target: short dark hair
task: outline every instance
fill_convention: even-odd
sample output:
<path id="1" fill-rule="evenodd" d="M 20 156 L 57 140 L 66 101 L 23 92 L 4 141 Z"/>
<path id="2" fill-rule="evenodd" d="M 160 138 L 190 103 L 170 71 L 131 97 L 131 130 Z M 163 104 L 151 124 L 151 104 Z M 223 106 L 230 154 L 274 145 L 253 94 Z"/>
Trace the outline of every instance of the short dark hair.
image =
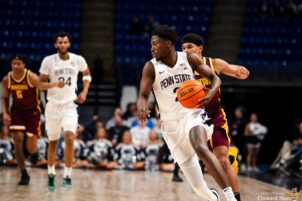
<path id="1" fill-rule="evenodd" d="M 203 46 L 205 42 L 204 41 L 203 37 L 197 34 L 193 33 L 189 33 L 187 34 L 182 37 L 181 44 L 188 43 L 192 43 L 198 46 Z"/>
<path id="2" fill-rule="evenodd" d="M 152 36 L 156 35 L 160 37 L 161 38 L 169 40 L 174 44 L 175 44 L 178 38 L 178 35 L 176 31 L 172 28 L 166 25 L 162 25 L 158 26 L 152 33 Z"/>
<path id="3" fill-rule="evenodd" d="M 54 34 L 53 39 L 55 44 L 59 36 L 60 37 L 67 37 L 70 43 L 72 39 L 72 38 L 70 34 L 68 32 L 64 31 L 59 31 L 61 32 L 56 32 L 58 33 Z"/>
<path id="4" fill-rule="evenodd" d="M 25 56 L 20 54 L 16 54 L 12 56 L 9 61 L 10 61 L 10 65 L 14 59 L 15 61 L 15 59 L 20 60 L 26 65 L 27 63 Z"/>

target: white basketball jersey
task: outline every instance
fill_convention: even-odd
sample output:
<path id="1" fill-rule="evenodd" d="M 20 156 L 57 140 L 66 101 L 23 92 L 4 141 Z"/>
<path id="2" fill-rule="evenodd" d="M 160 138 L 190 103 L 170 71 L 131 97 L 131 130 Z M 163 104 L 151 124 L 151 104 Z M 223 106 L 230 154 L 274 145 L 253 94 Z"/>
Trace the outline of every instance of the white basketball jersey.
<path id="1" fill-rule="evenodd" d="M 156 60 L 155 58 L 150 61 L 154 64 L 155 72 L 155 80 L 153 84 L 153 90 L 159 109 L 161 121 L 162 119 L 164 121 L 169 120 L 179 119 L 183 117 L 190 109 L 185 108 L 178 102 L 177 97 L 177 90 L 180 85 L 185 81 L 194 79 L 194 75 L 191 67 L 187 59 L 186 53 L 181 52 L 177 52 L 177 61 L 175 65 L 171 68 L 161 62 Z"/>
<path id="2" fill-rule="evenodd" d="M 44 58 L 41 65 L 40 72 L 41 73 L 49 76 L 50 82 L 64 81 L 65 85 L 63 88 L 54 87 L 47 90 L 47 100 L 52 102 L 56 104 L 63 104 L 72 101 L 76 100 L 77 96 L 76 92 L 77 88 L 78 73 L 84 71 L 87 67 L 87 63 L 83 57 L 72 53 L 68 53 L 70 59 L 66 60 L 61 60 L 58 54 L 51 55 Z"/>

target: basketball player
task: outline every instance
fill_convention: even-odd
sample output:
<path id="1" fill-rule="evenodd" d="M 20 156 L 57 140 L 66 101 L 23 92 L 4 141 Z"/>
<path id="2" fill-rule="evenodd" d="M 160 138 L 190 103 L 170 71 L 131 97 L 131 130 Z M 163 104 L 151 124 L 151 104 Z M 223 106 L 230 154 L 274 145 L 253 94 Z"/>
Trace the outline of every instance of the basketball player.
<path id="1" fill-rule="evenodd" d="M 24 56 L 17 55 L 11 58 L 11 66 L 12 70 L 3 78 L 2 83 L 3 90 L 2 99 L 3 116 L 4 122 L 9 128 L 13 135 L 15 149 L 15 153 L 19 168 L 21 172 L 21 178 L 18 184 L 21 185 L 29 185 L 30 178 L 25 167 L 24 144 L 25 142 L 27 150 L 33 159 L 38 157 L 37 152 L 37 142 L 40 132 L 40 115 L 41 113 L 39 95 L 39 88 L 45 90 L 49 88 L 57 86 L 62 88 L 65 84 L 58 81 L 50 84 L 48 83 L 40 83 L 37 75 L 26 68 L 26 62 Z M 10 94 L 12 97 L 12 105 L 9 110 L 9 104 Z"/>
<path id="2" fill-rule="evenodd" d="M 91 80 L 92 80 L 89 69 L 85 60 L 83 57 L 69 52 L 69 49 L 71 45 L 71 38 L 69 33 L 65 32 L 58 32 L 54 38 L 55 48 L 57 49 L 57 53 L 46 57 L 43 59 L 40 70 L 40 80 L 45 82 L 50 81 L 50 83 L 59 81 L 63 81 L 65 85 L 62 89 L 54 88 L 47 90 L 47 102 L 45 110 L 46 126 L 46 130 L 49 138 L 48 157 L 48 190 L 55 191 L 55 166 L 54 166 L 56 154 L 56 150 L 60 136 L 60 130 L 63 128 L 66 147 L 64 155 L 65 157 L 65 165 L 63 182 L 63 186 L 67 188 L 72 188 L 71 174 L 74 155 L 74 151 L 73 143 L 78 123 L 77 105 L 73 102 L 81 103 L 85 102 Z M 76 92 L 77 86 L 77 81 L 79 72 L 83 73 L 83 91 L 77 96 Z"/>
<path id="3" fill-rule="evenodd" d="M 207 142 L 212 132 L 212 128 L 206 124 L 208 120 L 207 115 L 203 109 L 187 109 L 181 106 L 177 99 L 177 90 L 181 83 L 187 80 L 194 79 L 194 70 L 204 75 L 212 82 L 212 86 L 209 90 L 206 97 L 202 98 L 201 106 L 206 105 L 213 97 L 220 86 L 220 79 L 206 66 L 202 64 L 202 59 L 195 54 L 188 54 L 175 51 L 175 44 L 177 37 L 177 33 L 172 29 L 167 26 L 160 26 L 152 32 L 151 45 L 151 51 L 154 58 L 150 61 L 146 62 L 143 69 L 138 101 L 137 102 L 139 119 L 146 121 L 149 114 L 147 102 L 152 89 L 158 105 L 162 123 L 161 129 L 164 138 L 169 148 L 174 159 L 179 165 L 190 184 L 196 193 L 207 200 L 219 200 L 218 194 L 216 190 L 209 190 L 203 178 L 203 174 L 199 165 L 198 157 L 203 160 L 207 168 L 212 174 L 214 178 L 223 190 L 227 200 L 235 201 L 236 199 L 219 162 L 215 156 L 211 153 L 207 146 Z"/>
<path id="4" fill-rule="evenodd" d="M 239 190 L 237 174 L 232 167 L 229 160 L 229 152 L 228 152 L 230 144 L 229 131 L 226 115 L 221 105 L 220 96 L 220 90 L 216 92 L 214 97 L 205 107 L 206 112 L 214 125 L 214 129 L 213 134 L 208 144 L 210 149 L 214 154 L 220 162 L 223 168 L 235 194 L 236 199 L 240 201 L 240 197 Z M 222 73 L 239 79 L 246 79 L 249 75 L 249 71 L 244 67 L 227 63 L 227 62 L 221 59 L 213 59 L 209 57 L 203 57 L 202 53 L 203 49 L 204 41 L 202 37 L 194 33 L 190 33 L 183 36 L 181 41 L 182 47 L 183 52 L 189 53 L 193 52 L 199 55 L 202 60 L 203 64 L 207 64 L 211 68 L 214 73 L 218 75 Z M 196 79 L 207 87 L 211 87 L 211 81 L 205 77 L 197 72 L 194 72 Z M 234 160 L 234 165 L 238 162 Z"/>

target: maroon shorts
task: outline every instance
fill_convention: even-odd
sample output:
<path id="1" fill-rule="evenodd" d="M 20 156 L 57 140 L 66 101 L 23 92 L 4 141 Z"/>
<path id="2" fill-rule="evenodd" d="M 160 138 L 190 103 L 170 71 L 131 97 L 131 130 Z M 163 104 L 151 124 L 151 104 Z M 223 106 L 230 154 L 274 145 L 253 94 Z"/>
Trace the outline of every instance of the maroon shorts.
<path id="1" fill-rule="evenodd" d="M 27 133 L 25 134 L 31 134 L 40 136 L 40 132 L 41 128 L 40 129 L 41 124 L 40 117 L 40 112 L 37 108 L 24 110 L 20 109 L 12 108 L 11 111 L 11 119 L 10 130 L 13 131 L 23 131 Z"/>
<path id="2" fill-rule="evenodd" d="M 229 147 L 230 143 L 230 139 L 228 135 L 229 130 L 228 125 L 228 124 L 224 110 L 221 108 L 219 111 L 214 114 L 211 115 L 210 113 L 209 117 L 210 117 L 212 122 L 214 125 L 214 129 L 213 134 L 211 138 L 208 142 L 208 146 L 211 151 L 217 147 L 222 146 Z"/>

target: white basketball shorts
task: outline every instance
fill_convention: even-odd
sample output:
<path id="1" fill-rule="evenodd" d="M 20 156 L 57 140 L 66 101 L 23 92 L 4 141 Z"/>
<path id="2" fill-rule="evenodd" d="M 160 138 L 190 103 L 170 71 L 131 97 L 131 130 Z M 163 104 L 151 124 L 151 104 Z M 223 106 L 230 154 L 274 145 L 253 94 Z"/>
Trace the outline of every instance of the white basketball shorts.
<path id="1" fill-rule="evenodd" d="M 213 133 L 213 125 L 209 126 L 204 123 L 208 118 L 204 110 L 202 109 L 195 109 L 183 116 L 183 118 L 181 119 L 165 121 L 162 122 L 161 128 L 163 136 L 170 150 L 172 157 L 180 164 L 184 162 L 188 159 L 192 157 L 195 152 L 190 142 L 189 137 L 189 133 L 192 128 L 196 126 L 201 126 L 205 128 L 208 141 Z"/>
<path id="2" fill-rule="evenodd" d="M 60 138 L 60 132 L 62 127 L 64 131 L 70 131 L 74 133 L 75 133 L 78 125 L 78 120 L 77 105 L 73 102 L 69 102 L 65 104 L 55 104 L 49 101 L 46 105 L 45 112 L 45 124 L 47 133 L 50 141 L 57 140 Z"/>

